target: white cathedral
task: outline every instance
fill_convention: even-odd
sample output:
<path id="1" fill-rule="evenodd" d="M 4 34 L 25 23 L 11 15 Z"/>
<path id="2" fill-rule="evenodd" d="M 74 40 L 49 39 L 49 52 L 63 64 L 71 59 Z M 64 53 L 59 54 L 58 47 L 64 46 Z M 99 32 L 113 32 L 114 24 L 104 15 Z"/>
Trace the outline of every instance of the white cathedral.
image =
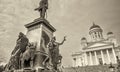
<path id="1" fill-rule="evenodd" d="M 107 33 L 107 37 L 106 39 L 104 38 L 102 32 L 103 34 L 103 31 L 100 26 L 93 23 L 93 26 L 90 27 L 89 36 L 90 34 L 91 40 L 89 43 L 85 37 L 81 38 L 81 42 L 82 50 L 79 52 L 75 52 L 77 53 L 72 54 L 73 61 L 73 65 L 74 67 L 83 66 L 87 66 L 98 65 L 111 64 L 109 63 L 115 64 L 117 63 L 116 56 L 120 57 L 120 46 L 119 46 L 115 37 L 113 33 L 114 32 L 109 32 Z"/>

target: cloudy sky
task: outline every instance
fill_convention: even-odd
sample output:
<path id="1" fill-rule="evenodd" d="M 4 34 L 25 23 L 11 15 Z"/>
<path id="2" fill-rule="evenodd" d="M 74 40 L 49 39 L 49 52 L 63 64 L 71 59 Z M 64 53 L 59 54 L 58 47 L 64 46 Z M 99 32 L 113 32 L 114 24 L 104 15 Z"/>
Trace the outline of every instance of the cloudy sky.
<path id="1" fill-rule="evenodd" d="M 88 36 L 89 29 L 93 22 L 94 22 L 102 27 L 101 28 L 104 30 L 104 36 L 106 39 L 106 33 L 110 31 L 112 31 L 115 35 L 119 43 L 120 37 L 120 14 L 120 0 L 49 0 L 49 8 L 47 16 L 47 18 L 49 21 L 57 30 L 55 33 L 58 42 L 62 41 L 64 35 L 65 36 L 66 35 L 67 36 L 67 40 L 60 48 L 60 52 L 63 56 L 63 65 L 66 66 L 70 66 L 72 65 L 72 61 L 71 54 L 77 51 L 79 51 L 81 50 L 80 43 L 80 39 L 83 37 L 87 37 L 88 41 L 90 41 L 89 34 Z M 24 25 L 31 22 L 35 19 L 39 17 L 39 13 L 34 11 L 35 8 L 38 7 L 39 1 L 41 0 L 0 0 L 0 57 L 5 57 L 6 61 L 9 59 L 11 51 L 14 49 L 16 42 L 17 37 L 19 32 L 27 33 L 25 28 Z"/>

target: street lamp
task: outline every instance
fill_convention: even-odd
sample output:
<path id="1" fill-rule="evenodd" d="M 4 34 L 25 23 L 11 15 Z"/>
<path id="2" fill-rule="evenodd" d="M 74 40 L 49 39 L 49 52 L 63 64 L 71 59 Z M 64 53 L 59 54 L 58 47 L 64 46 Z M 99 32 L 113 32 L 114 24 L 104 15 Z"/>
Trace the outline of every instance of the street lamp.
<path id="1" fill-rule="evenodd" d="M 110 72 L 115 72 L 115 68 L 112 64 L 112 62 L 109 67 Z"/>

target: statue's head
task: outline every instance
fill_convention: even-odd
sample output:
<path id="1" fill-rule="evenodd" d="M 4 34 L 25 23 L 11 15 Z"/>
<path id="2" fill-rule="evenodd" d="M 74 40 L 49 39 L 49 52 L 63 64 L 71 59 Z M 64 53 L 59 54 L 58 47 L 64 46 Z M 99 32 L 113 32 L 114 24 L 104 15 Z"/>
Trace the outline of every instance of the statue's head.
<path id="1" fill-rule="evenodd" d="M 54 36 L 51 41 L 54 42 L 56 41 L 56 37 Z"/>
<path id="2" fill-rule="evenodd" d="M 19 34 L 19 37 L 23 37 L 24 35 L 21 31 Z"/>

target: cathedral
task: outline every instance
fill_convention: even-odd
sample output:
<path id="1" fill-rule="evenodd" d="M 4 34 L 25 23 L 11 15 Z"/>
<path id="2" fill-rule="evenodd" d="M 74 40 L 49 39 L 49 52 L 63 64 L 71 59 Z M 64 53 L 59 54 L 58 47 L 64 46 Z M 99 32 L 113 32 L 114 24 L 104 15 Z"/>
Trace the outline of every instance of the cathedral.
<path id="1" fill-rule="evenodd" d="M 105 35 L 107 35 L 107 38 L 104 38 L 103 35 L 103 30 L 100 26 L 95 24 L 94 22 L 93 24 L 90 28 L 89 30 L 89 34 L 91 38 L 90 42 L 89 40 L 88 42 L 87 39 L 85 37 L 81 38 L 81 44 L 82 50 L 78 52 L 76 52 L 73 54 L 72 55 L 73 63 L 73 67 L 86 66 L 100 65 L 104 65 L 112 63 L 112 64 L 116 64 L 117 62 L 116 58 L 117 56 L 120 57 L 120 50 L 119 52 L 120 48 L 119 50 L 120 47 L 117 42 L 117 39 L 115 37 L 113 32 L 109 32 Z"/>

